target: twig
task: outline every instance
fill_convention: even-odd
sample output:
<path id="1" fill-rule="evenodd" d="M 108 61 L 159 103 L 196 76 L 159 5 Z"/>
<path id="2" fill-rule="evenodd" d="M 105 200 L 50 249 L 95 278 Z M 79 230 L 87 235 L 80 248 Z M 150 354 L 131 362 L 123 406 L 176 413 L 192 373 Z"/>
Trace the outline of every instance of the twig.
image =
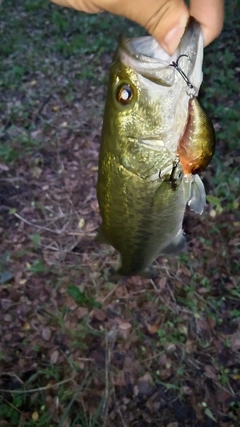
<path id="1" fill-rule="evenodd" d="M 28 393 L 32 393 L 40 391 L 44 391 L 46 390 L 55 388 L 61 385 L 71 381 L 74 379 L 74 376 L 70 377 L 72 378 L 66 379 L 55 384 L 50 384 L 44 387 L 37 388 L 28 390 L 18 390 L 4 389 L 0 389 L 0 392 L 5 393 L 3 392 L 18 394 Z"/>
<path id="2" fill-rule="evenodd" d="M 122 413 L 120 408 L 118 405 L 118 409 L 117 409 L 121 419 L 122 423 L 124 427 L 128 427 L 127 426 L 122 415 Z"/>
<path id="3" fill-rule="evenodd" d="M 20 408 L 18 408 L 12 404 L 12 403 L 5 399 L 4 400 L 5 402 L 20 414 L 21 412 L 22 411 L 18 409 Z"/>
<path id="4" fill-rule="evenodd" d="M 110 331 L 105 333 L 105 350 L 106 354 L 105 361 L 105 393 L 103 407 L 103 427 L 107 427 L 108 419 L 107 421 L 108 413 L 108 407 L 109 401 L 108 403 L 109 397 L 109 368 L 111 360 L 111 352 L 116 336 L 113 331 Z M 110 339 L 111 341 L 111 346 L 110 348 L 109 341 Z"/>
<path id="5" fill-rule="evenodd" d="M 102 300 L 101 301 L 102 305 L 116 290 L 117 290 L 118 286 L 117 284 Z"/>
<path id="6" fill-rule="evenodd" d="M 19 215 L 20 214 L 15 213 L 14 216 L 28 225 L 32 226 L 44 231 L 48 231 L 55 234 L 59 235 L 63 233 L 65 230 L 68 224 L 68 223 L 63 226 L 62 229 L 58 230 L 53 230 L 49 228 L 37 225 L 32 223 Z M 54 220 L 56 220 L 61 218 L 63 217 L 59 217 Z"/>
<path id="7" fill-rule="evenodd" d="M 27 180 L 21 177 L 12 177 L 10 178 L 0 178 L 0 182 L 20 182 L 27 183 Z"/>
<path id="8" fill-rule="evenodd" d="M 11 376 L 9 377 L 14 377 L 22 384 L 24 384 L 22 380 L 14 373 L 8 372 L 2 372 L 1 376 L 6 375 Z"/>
<path id="9" fill-rule="evenodd" d="M 40 115 L 43 109 L 50 100 L 52 98 L 52 94 L 50 94 L 42 103 L 38 109 L 33 120 L 33 123 L 36 125 L 38 121 Z"/>
<path id="10" fill-rule="evenodd" d="M 96 231 L 95 233 L 93 232 L 85 233 L 87 232 L 81 231 L 83 232 L 79 231 L 74 231 L 76 232 L 68 232 L 68 235 L 78 236 L 91 237 L 95 238 L 96 236 Z"/>
<path id="11" fill-rule="evenodd" d="M 141 363 L 144 363 L 151 360 L 155 359 L 155 358 L 160 356 L 165 353 L 163 352 L 165 351 L 160 351 L 162 352 L 159 352 L 152 356 L 142 360 Z"/>
<path id="12" fill-rule="evenodd" d="M 109 387 L 109 368 L 110 358 L 109 349 L 108 334 L 106 331 L 105 338 L 105 350 L 106 354 L 105 359 L 105 394 L 103 406 L 104 419 L 103 423 L 103 427 L 107 427 L 107 423 L 108 407 Z"/>
<path id="13" fill-rule="evenodd" d="M 176 303 L 176 299 L 169 285 L 167 284 L 169 283 L 166 283 L 168 290 L 171 296 L 173 301 Z"/>
<path id="14" fill-rule="evenodd" d="M 157 293 L 160 299 L 165 306 L 171 311 L 175 314 L 177 313 L 178 315 L 178 312 L 172 308 L 169 304 L 166 303 L 161 295 L 161 290 L 157 288 L 153 280 L 151 279 L 150 278 L 150 282 Z"/>

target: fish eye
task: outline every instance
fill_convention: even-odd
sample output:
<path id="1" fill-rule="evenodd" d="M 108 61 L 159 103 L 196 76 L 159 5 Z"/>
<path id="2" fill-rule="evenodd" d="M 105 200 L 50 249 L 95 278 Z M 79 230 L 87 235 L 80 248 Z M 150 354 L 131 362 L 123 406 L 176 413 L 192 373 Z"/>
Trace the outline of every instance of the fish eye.
<path id="1" fill-rule="evenodd" d="M 133 91 L 132 87 L 128 84 L 124 83 L 117 88 L 117 94 L 116 92 L 117 100 L 117 101 L 123 105 L 126 105 L 130 103 L 133 97 Z"/>

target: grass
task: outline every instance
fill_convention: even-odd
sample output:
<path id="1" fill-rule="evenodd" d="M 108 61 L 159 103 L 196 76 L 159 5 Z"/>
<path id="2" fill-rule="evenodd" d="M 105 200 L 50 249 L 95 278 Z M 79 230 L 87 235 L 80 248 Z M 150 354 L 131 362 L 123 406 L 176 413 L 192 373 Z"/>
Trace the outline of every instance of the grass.
<path id="1" fill-rule="evenodd" d="M 121 284 L 108 281 L 107 270 L 119 262 L 116 253 L 109 247 L 98 247 L 93 242 L 99 220 L 95 189 L 98 153 L 108 68 L 120 34 L 139 35 L 143 30 L 121 18 L 108 15 L 88 15 L 57 7 L 46 0 L 26 0 L 16 5 L 13 0 L 6 0 L 1 5 L 0 89 L 2 94 L 0 104 L 0 181 L 1 189 L 0 226 L 2 235 L 0 266 L 1 335 L 0 346 L 0 426 L 45 426 L 78 427 L 135 425 L 140 426 L 169 426 L 176 424 L 190 426 L 238 426 L 240 414 L 239 403 L 239 272 L 239 95 L 239 45 L 231 43 L 239 36 L 238 0 L 226 4 L 225 28 L 221 37 L 206 49 L 201 100 L 213 119 L 217 134 L 217 146 L 215 158 L 203 177 L 208 196 L 208 206 L 201 218 L 187 212 L 185 228 L 190 249 L 176 258 L 160 258 L 153 264 L 158 277 L 154 280 L 133 277 Z"/>
<path id="2" fill-rule="evenodd" d="M 17 12 L 13 0 L 6 0 L 1 6 L 1 16 L 2 20 L 1 35 L 2 46 L 0 54 L 0 88 L 5 94 L 0 103 L 0 112 L 2 119 L 0 126 L 0 134 L 5 142 L 0 148 L 0 156 L 5 162 L 10 163 L 27 154 L 45 142 L 39 136 L 34 138 L 38 128 L 37 123 L 42 120 L 41 112 L 50 100 L 54 98 L 52 109 L 57 113 L 61 107 L 57 104 L 60 95 L 62 102 L 71 103 L 86 81 L 98 86 L 106 81 L 106 75 L 101 66 L 103 54 L 112 53 L 116 46 L 116 36 L 112 34 L 113 28 L 116 33 L 139 31 L 132 23 L 130 28 L 126 21 L 107 14 L 103 16 L 95 15 L 88 15 L 68 9 L 56 7 L 46 0 L 25 1 L 18 5 Z M 51 126 L 52 119 L 44 118 L 44 130 Z"/>

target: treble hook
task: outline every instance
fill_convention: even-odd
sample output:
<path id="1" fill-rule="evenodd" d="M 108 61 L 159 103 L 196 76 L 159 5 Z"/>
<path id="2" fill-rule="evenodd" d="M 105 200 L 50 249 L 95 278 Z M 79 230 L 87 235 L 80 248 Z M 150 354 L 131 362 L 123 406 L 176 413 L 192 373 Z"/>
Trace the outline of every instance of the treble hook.
<path id="1" fill-rule="evenodd" d="M 181 68 L 180 69 L 179 63 L 179 59 L 182 57 L 187 57 L 191 62 L 191 60 L 188 55 L 184 54 L 180 55 L 176 61 L 175 63 L 174 61 L 169 65 L 172 66 L 177 70 L 184 80 L 189 88 L 192 89 L 194 89 L 194 87 L 187 76 Z"/>

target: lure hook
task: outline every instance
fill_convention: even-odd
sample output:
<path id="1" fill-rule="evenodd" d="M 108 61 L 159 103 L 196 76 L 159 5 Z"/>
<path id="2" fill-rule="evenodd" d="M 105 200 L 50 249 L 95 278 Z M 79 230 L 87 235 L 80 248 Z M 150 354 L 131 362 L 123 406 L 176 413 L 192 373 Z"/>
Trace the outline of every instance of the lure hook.
<path id="1" fill-rule="evenodd" d="M 184 80 L 189 88 L 192 89 L 194 89 L 194 87 L 187 76 L 179 65 L 179 59 L 182 57 L 187 57 L 191 62 L 191 60 L 188 55 L 184 54 L 181 54 L 177 59 L 175 63 L 174 61 L 169 65 L 172 66 L 177 70 Z"/>

